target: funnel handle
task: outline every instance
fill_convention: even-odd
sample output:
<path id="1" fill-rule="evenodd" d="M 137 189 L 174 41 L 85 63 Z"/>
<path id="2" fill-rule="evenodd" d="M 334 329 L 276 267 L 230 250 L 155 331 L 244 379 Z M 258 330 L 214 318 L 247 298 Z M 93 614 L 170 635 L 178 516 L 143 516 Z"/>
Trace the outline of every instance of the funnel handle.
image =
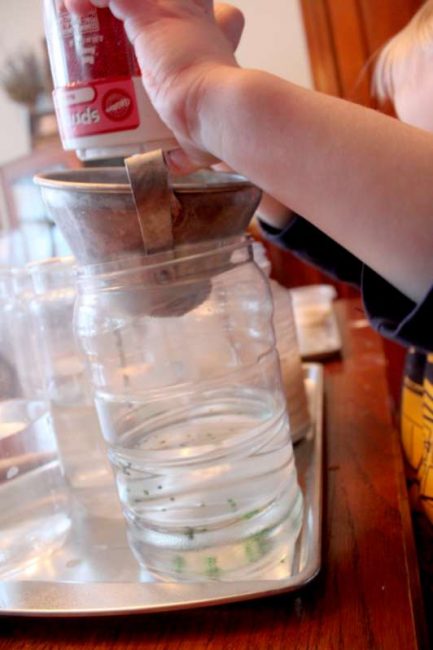
<path id="1" fill-rule="evenodd" d="M 156 150 L 147 153 L 134 155 L 125 159 L 125 165 L 131 187 L 144 247 L 146 254 L 172 249 L 174 244 L 171 208 L 174 196 L 170 187 L 167 168 L 164 159 L 162 150 Z"/>

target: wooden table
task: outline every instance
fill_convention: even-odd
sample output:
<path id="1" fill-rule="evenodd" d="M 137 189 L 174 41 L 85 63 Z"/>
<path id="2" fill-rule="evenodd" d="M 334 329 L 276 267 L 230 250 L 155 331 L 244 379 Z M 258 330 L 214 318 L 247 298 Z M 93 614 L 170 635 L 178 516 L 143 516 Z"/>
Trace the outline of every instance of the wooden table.
<path id="1" fill-rule="evenodd" d="M 338 306 L 344 343 L 342 359 L 326 362 L 326 431 L 324 540 L 322 573 L 315 581 L 298 593 L 227 606 L 173 613 L 113 618 L 69 620 L 36 620 L 13 618 L 0 618 L 0 649 L 47 650 L 53 648 L 85 650 L 91 648 L 124 650 L 133 648 L 163 650 L 335 650 L 409 650 L 427 647 L 424 629 L 424 618 L 398 436 L 391 423 L 383 352 L 380 338 L 369 329 L 358 301 L 342 301 Z"/>

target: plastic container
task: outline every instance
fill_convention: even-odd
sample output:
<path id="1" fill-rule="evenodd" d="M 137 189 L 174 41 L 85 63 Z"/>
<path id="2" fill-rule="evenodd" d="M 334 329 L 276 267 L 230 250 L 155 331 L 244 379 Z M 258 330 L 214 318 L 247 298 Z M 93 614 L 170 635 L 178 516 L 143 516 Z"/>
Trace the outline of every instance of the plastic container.
<path id="1" fill-rule="evenodd" d="M 290 291 L 271 278 L 270 285 L 274 307 L 273 316 L 273 324 L 275 332 L 277 350 L 279 355 L 283 385 L 285 392 L 291 432 L 293 443 L 301 440 L 307 433 L 311 425 L 311 420 L 308 405 L 308 401 L 304 381 L 304 377 L 297 335 Z M 271 264 L 266 254 L 265 247 L 259 242 L 253 242 L 254 260 L 268 277 L 271 272 Z"/>
<path id="2" fill-rule="evenodd" d="M 91 160 L 124 157 L 138 152 L 170 147 L 176 144 L 172 134 L 159 118 L 143 88 L 140 71 L 132 46 L 129 42 L 122 23 L 114 17 L 108 8 L 94 9 L 84 16 L 69 13 L 62 0 L 44 0 L 45 30 L 54 85 L 53 98 L 63 146 L 76 151 L 79 158 L 86 161 Z"/>
<path id="3" fill-rule="evenodd" d="M 270 578 L 292 551 L 302 524 L 302 497 L 297 480 L 291 438 L 271 319 L 272 307 L 268 282 L 253 261 L 251 247 L 243 238 L 176 248 L 176 258 L 172 252 L 123 259 L 116 262 L 81 268 L 79 276 L 79 299 L 76 312 L 76 333 L 89 362 L 102 431 L 110 449 L 109 455 L 116 473 L 119 493 L 126 519 L 130 546 L 141 565 L 160 580 L 237 580 L 267 574 Z M 207 289 L 199 303 L 195 298 L 204 285 Z"/>
<path id="4" fill-rule="evenodd" d="M 339 351 L 341 347 L 340 335 L 333 307 L 333 302 L 338 295 L 333 285 L 322 285 L 311 285 L 291 290 L 295 321 L 301 355 L 307 359 L 325 357 Z"/>

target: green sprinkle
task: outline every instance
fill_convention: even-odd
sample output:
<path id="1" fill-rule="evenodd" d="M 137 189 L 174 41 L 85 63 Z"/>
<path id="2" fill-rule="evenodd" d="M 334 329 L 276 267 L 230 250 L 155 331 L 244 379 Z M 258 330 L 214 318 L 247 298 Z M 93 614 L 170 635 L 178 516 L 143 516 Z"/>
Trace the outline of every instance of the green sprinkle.
<path id="1" fill-rule="evenodd" d="M 270 540 L 268 538 L 268 532 L 270 532 L 266 529 L 256 534 L 254 537 L 261 555 L 262 556 L 269 550 L 271 543 L 270 545 Z"/>
<path id="2" fill-rule="evenodd" d="M 173 560 L 174 570 L 178 573 L 182 573 L 185 567 L 186 563 L 186 562 L 183 556 L 179 555 L 175 556 Z"/>
<path id="3" fill-rule="evenodd" d="M 122 468 L 124 474 L 128 476 L 132 475 L 131 474 L 130 470 L 132 469 L 132 464 L 133 463 L 129 462 Z"/>
<path id="4" fill-rule="evenodd" d="M 255 562 L 262 558 L 270 549 L 271 543 L 268 537 L 269 530 L 267 529 L 253 535 L 246 541 L 245 546 L 245 553 L 247 558 L 250 563 Z"/>
<path id="5" fill-rule="evenodd" d="M 236 501 L 232 498 L 229 498 L 227 501 L 230 507 L 233 511 L 237 510 L 237 505 Z"/>
<path id="6" fill-rule="evenodd" d="M 149 491 L 147 490 L 143 490 L 143 492 L 145 496 L 149 496 Z"/>
<path id="7" fill-rule="evenodd" d="M 188 539 L 193 540 L 194 538 L 195 533 L 194 528 L 190 527 L 187 527 L 185 533 Z"/>
<path id="8" fill-rule="evenodd" d="M 256 515 L 260 513 L 260 511 L 259 509 L 255 509 L 243 515 L 242 519 L 247 520 L 249 520 L 256 516 Z"/>
<path id="9" fill-rule="evenodd" d="M 245 547 L 245 552 L 248 562 L 252 563 L 256 561 L 257 557 L 256 556 L 256 551 L 255 546 L 250 539 L 245 544 L 244 549 Z"/>
<path id="10" fill-rule="evenodd" d="M 217 560 L 216 557 L 207 557 L 205 560 L 206 567 L 205 570 L 205 574 L 210 578 L 216 578 L 220 576 L 221 572 L 221 571 L 217 564 Z"/>

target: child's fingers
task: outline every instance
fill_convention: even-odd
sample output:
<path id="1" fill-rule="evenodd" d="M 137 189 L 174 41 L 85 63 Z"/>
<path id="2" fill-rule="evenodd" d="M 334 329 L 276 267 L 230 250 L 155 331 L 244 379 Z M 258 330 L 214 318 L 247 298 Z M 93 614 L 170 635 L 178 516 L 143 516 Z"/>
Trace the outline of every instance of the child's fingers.
<path id="1" fill-rule="evenodd" d="M 71 12 L 80 14 L 84 14 L 90 12 L 94 7 L 96 5 L 89 0 L 64 0 L 66 8 Z M 103 4 L 97 6 L 108 6 L 108 0 L 103 0 Z"/>
<path id="2" fill-rule="evenodd" d="M 146 2 L 146 0 L 141 0 L 141 9 L 139 6 L 139 0 L 64 0 L 66 8 L 70 11 L 76 13 L 84 13 L 92 9 L 92 7 L 107 7 L 111 4 L 115 12 L 121 14 L 122 19 L 126 19 L 133 14 L 137 14 L 141 11 L 146 11 L 146 4 L 148 9 L 155 8 L 159 3 L 155 0 Z M 213 10 L 213 0 L 189 0 L 192 4 L 196 5 L 205 10 L 206 13 L 211 14 Z M 170 2 L 160 3 L 165 4 L 165 8 L 169 8 Z M 172 4 L 176 4 L 176 0 L 172 0 Z"/>
<path id="3" fill-rule="evenodd" d="M 237 49 L 244 27 L 244 16 L 240 10 L 227 4 L 219 3 L 215 7 L 214 13 L 219 26 L 222 31 L 231 44 L 234 51 Z"/>
<path id="4" fill-rule="evenodd" d="M 232 45 L 234 51 L 236 50 L 241 37 L 244 25 L 244 18 L 240 10 L 227 4 L 220 3 L 215 6 L 215 17 L 221 29 Z M 86 13 L 94 7 L 106 7 L 110 5 L 110 0 L 65 0 L 65 6 L 70 12 L 81 14 Z M 126 19 L 133 9 L 137 12 L 137 0 L 115 0 L 111 3 L 116 10 L 122 14 L 122 19 Z M 211 12 L 213 8 L 213 0 L 194 0 L 195 3 L 205 8 L 206 12 Z M 143 11 L 145 11 L 145 2 L 142 1 Z"/>
<path id="5" fill-rule="evenodd" d="M 185 175 L 204 167 L 209 167 L 213 165 L 217 162 L 213 156 L 200 152 L 194 152 L 194 155 L 190 155 L 183 149 L 179 147 L 163 153 L 168 168 L 171 174 L 175 176 L 180 175 Z"/>
<path id="6" fill-rule="evenodd" d="M 143 82 L 150 99 L 166 124 L 170 127 L 179 143 L 179 148 L 167 154 L 167 163 L 173 173 L 185 173 L 201 166 L 209 166 L 217 161 L 204 151 L 199 140 L 192 137 L 188 129 L 188 111 L 194 106 L 200 90 L 204 67 L 208 69 L 217 64 L 237 65 L 232 53 L 239 41 L 243 27 L 243 16 L 238 10 L 223 4 L 217 6 L 214 13 L 213 0 L 64 0 L 69 11 L 85 11 L 94 6 L 108 6 L 115 16 L 125 22 L 126 31 L 133 45 L 142 70 Z"/>

